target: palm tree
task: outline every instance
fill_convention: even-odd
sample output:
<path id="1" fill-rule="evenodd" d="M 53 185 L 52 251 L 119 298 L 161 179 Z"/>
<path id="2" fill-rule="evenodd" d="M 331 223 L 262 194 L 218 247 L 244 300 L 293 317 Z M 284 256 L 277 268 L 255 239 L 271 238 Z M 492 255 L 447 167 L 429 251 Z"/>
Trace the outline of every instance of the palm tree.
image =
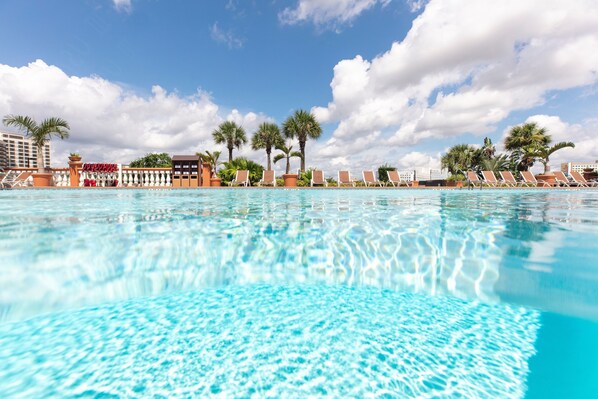
<path id="1" fill-rule="evenodd" d="M 216 144 L 225 144 L 228 149 L 229 157 L 229 162 L 231 162 L 233 158 L 233 150 L 235 147 L 238 149 L 247 142 L 245 130 L 232 121 L 226 121 L 221 123 L 217 129 L 212 132 L 213 138 Z"/>
<path id="2" fill-rule="evenodd" d="M 212 172 L 212 176 L 216 175 L 217 166 L 222 163 L 218 161 L 221 154 L 221 151 L 217 151 L 211 152 L 206 150 L 205 153 L 196 153 L 196 155 L 200 156 L 202 162 L 205 162 L 209 164 Z"/>
<path id="3" fill-rule="evenodd" d="M 494 157 L 496 150 L 490 138 L 486 137 L 487 138 L 484 138 L 482 149 L 481 148 L 482 153 L 486 159 L 491 159 Z"/>
<path id="4" fill-rule="evenodd" d="M 301 171 L 305 171 L 305 146 L 308 138 L 316 139 L 319 138 L 322 133 L 322 129 L 320 125 L 312 114 L 300 109 L 295 112 L 293 116 L 289 117 L 283 124 L 283 129 L 284 135 L 288 138 L 297 138 L 299 142 L 301 157 Z"/>
<path id="5" fill-rule="evenodd" d="M 451 174 L 460 174 L 465 171 L 475 168 L 479 165 L 480 150 L 479 151 L 471 145 L 463 144 L 452 146 L 441 158 L 441 167 L 448 169 Z"/>
<path id="6" fill-rule="evenodd" d="M 69 137 L 70 126 L 65 120 L 56 117 L 52 117 L 45 119 L 39 124 L 29 116 L 13 115 L 6 115 L 3 119 L 4 125 L 8 127 L 15 127 L 26 134 L 26 136 L 31 138 L 37 150 L 37 159 L 38 173 L 43 173 L 45 169 L 43 154 L 43 149 L 46 141 L 50 140 L 53 135 L 61 139 L 65 139 Z"/>
<path id="7" fill-rule="evenodd" d="M 550 173 L 549 157 L 555 152 L 563 148 L 574 148 L 576 145 L 572 142 L 560 142 L 550 147 L 546 146 L 541 147 L 536 150 L 536 155 L 538 159 L 544 166 L 544 174 Z"/>
<path id="8" fill-rule="evenodd" d="M 535 161 L 534 152 L 539 148 L 547 146 L 552 141 L 551 136 L 547 134 L 547 129 L 539 127 L 536 123 L 532 122 L 517 126 L 511 129 L 505 139 L 505 149 L 512 152 L 511 157 L 518 162 L 517 170 L 526 171 L 532 166 Z"/>
<path id="9" fill-rule="evenodd" d="M 482 159 L 481 165 L 483 170 L 488 171 L 497 172 L 507 170 L 509 169 L 509 160 L 506 154 L 502 154 L 495 157 L 488 159 Z"/>
<path id="10" fill-rule="evenodd" d="M 303 159 L 303 155 L 299 152 L 295 151 L 292 151 L 292 146 L 288 146 L 281 144 L 275 148 L 283 152 L 275 156 L 272 162 L 276 163 L 282 159 L 286 159 L 286 174 L 290 174 L 290 158 L 295 157 Z"/>
<path id="11" fill-rule="evenodd" d="M 260 125 L 258 130 L 254 134 L 252 138 L 252 149 L 254 150 L 265 149 L 267 156 L 267 170 L 271 170 L 271 149 L 284 144 L 279 128 L 276 124 L 264 122 Z"/>

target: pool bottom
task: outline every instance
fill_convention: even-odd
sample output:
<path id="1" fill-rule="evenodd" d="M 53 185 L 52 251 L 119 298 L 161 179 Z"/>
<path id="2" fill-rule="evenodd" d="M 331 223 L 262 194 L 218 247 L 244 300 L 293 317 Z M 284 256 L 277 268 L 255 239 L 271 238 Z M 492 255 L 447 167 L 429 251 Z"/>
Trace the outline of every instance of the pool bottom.
<path id="1" fill-rule="evenodd" d="M 44 315 L 24 321 L 0 325 L 0 398 L 96 398 L 281 397 L 405 398 L 410 397 L 521 398 L 525 395 L 529 359 L 533 355 L 540 313 L 519 307 L 479 304 L 455 299 L 374 289 L 324 285 L 282 286 L 232 286 L 219 290 L 208 290 L 133 300 L 75 311 Z"/>

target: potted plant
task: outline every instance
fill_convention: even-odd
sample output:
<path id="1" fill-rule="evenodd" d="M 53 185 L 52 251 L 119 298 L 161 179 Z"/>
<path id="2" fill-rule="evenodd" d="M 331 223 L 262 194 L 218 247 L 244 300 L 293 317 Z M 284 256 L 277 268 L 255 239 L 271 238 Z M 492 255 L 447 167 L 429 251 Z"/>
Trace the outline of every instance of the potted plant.
<path id="1" fill-rule="evenodd" d="M 53 185 L 53 175 L 46 170 L 44 163 L 44 158 L 43 156 L 45 143 L 54 136 L 64 139 L 68 138 L 70 126 L 66 121 L 60 118 L 52 117 L 45 119 L 39 124 L 29 116 L 13 115 L 8 115 L 3 118 L 4 125 L 11 127 L 15 127 L 21 131 L 25 132 L 26 136 L 31 138 L 37 150 L 37 173 L 33 173 L 33 181 L 34 187 L 45 187 Z"/>
<path id="2" fill-rule="evenodd" d="M 453 187 L 462 188 L 465 180 L 465 176 L 461 174 L 457 173 L 458 174 L 453 174 L 447 178 L 447 186 L 449 187 Z"/>
<path id="3" fill-rule="evenodd" d="M 217 172 L 217 166 L 222 163 L 218 161 L 220 154 L 221 156 L 221 151 L 217 151 L 211 152 L 206 150 L 204 154 L 198 153 L 203 163 L 208 164 L 211 172 L 210 177 L 210 187 L 221 187 L 221 178 L 218 177 Z"/>
<path id="4" fill-rule="evenodd" d="M 297 183 L 298 175 L 290 173 L 290 158 L 295 157 L 302 159 L 301 153 L 297 151 L 292 151 L 292 146 L 287 146 L 283 144 L 279 144 L 276 148 L 282 152 L 274 157 L 273 162 L 276 163 L 282 159 L 286 159 L 286 171 L 284 175 L 283 173 L 284 185 L 286 187 L 297 187 Z"/>
<path id="5" fill-rule="evenodd" d="M 82 159 L 79 153 L 73 152 L 69 154 L 69 161 L 74 162 L 78 162 Z"/>

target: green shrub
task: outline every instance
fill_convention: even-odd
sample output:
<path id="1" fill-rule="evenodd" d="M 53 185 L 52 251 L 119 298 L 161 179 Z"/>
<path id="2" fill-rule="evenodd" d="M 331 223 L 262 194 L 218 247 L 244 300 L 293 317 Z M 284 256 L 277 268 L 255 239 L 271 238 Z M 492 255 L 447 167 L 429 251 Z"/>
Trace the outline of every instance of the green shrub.
<path id="1" fill-rule="evenodd" d="M 256 185 L 261 180 L 264 168 L 260 165 L 253 161 L 247 159 L 243 157 L 238 157 L 229 162 L 224 162 L 224 168 L 219 171 L 218 175 L 222 180 L 223 185 L 228 185 L 234 179 L 235 175 L 238 170 L 249 170 L 249 177 L 251 185 Z"/>
<path id="2" fill-rule="evenodd" d="M 172 167 L 172 160 L 170 156 L 166 153 L 150 153 L 133 161 L 129 163 L 129 167 L 136 168 L 167 168 Z"/>
<path id="3" fill-rule="evenodd" d="M 448 181 L 465 181 L 466 179 L 464 175 L 459 173 L 455 173 L 457 174 L 453 174 L 446 179 Z"/>
<path id="4" fill-rule="evenodd" d="M 276 178 L 276 186 L 279 187 L 284 187 L 284 179 L 282 178 Z"/>

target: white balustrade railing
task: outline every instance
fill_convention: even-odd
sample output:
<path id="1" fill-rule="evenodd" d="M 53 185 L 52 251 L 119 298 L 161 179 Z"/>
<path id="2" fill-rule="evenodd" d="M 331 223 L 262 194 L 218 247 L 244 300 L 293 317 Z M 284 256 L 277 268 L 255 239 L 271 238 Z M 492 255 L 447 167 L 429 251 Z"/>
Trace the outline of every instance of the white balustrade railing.
<path id="1" fill-rule="evenodd" d="M 100 172 L 80 171 L 79 187 L 84 187 L 85 179 L 91 180 L 95 180 L 96 184 L 96 187 L 109 187 L 113 186 L 113 182 L 118 179 L 118 172 L 104 173 L 106 172 Z"/>
<path id="2" fill-rule="evenodd" d="M 52 169 L 51 173 L 52 173 L 53 176 L 54 186 L 61 187 L 66 187 L 70 186 L 70 178 L 69 169 Z"/>
<path id="3" fill-rule="evenodd" d="M 172 184 L 172 170 L 169 168 L 121 168 L 121 177 L 119 186 L 126 187 L 170 187 Z"/>

